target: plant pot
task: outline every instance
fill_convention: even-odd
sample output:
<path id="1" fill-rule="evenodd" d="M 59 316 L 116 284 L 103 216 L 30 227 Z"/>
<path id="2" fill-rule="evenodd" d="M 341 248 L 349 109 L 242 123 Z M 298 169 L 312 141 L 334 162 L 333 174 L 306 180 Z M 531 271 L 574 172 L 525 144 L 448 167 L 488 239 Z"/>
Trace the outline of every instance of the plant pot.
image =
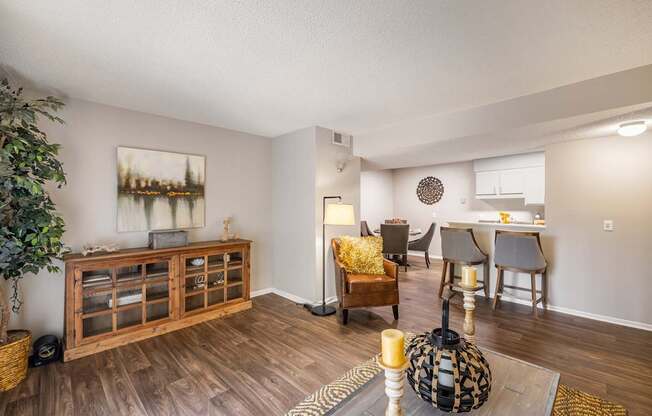
<path id="1" fill-rule="evenodd" d="M 28 355 L 31 343 L 31 332 L 26 330 L 12 330 L 8 332 L 8 342 L 4 344 L 0 345 L 0 391 L 6 391 L 15 387 L 26 378 L 28 363 Z"/>

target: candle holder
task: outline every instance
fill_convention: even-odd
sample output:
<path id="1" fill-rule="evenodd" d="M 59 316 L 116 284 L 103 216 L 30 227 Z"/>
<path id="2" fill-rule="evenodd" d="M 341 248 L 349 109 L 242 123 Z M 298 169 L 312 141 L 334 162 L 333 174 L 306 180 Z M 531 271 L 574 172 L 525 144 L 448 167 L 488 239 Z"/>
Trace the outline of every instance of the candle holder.
<path id="1" fill-rule="evenodd" d="M 459 413 L 468 412 L 483 405 L 488 398 L 491 388 L 491 371 L 488 363 L 479 349 L 472 343 L 460 338 L 458 333 L 448 328 L 449 322 L 449 300 L 445 297 L 442 308 L 442 327 L 416 336 L 407 347 L 407 356 L 409 363 L 407 374 L 408 383 L 419 397 L 442 411 Z"/>
<path id="2" fill-rule="evenodd" d="M 460 283 L 460 289 L 463 294 L 463 307 L 465 311 L 465 317 L 463 326 L 464 338 L 471 343 L 476 343 L 474 314 L 475 306 L 475 292 L 483 289 L 483 285 L 468 286 Z"/>
<path id="3" fill-rule="evenodd" d="M 385 392 L 388 398 L 388 403 L 385 414 L 387 416 L 401 416 L 404 414 L 400 404 L 400 402 L 404 394 L 404 374 L 409 365 L 407 361 L 400 367 L 396 367 L 386 366 L 382 361 L 381 355 L 378 358 L 378 365 L 385 371 Z"/>

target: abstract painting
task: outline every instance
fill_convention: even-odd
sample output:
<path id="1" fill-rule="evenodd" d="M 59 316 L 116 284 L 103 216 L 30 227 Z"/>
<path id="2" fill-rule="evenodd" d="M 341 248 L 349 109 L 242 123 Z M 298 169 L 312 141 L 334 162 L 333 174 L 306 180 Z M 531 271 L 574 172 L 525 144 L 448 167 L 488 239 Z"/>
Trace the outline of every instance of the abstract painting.
<path id="1" fill-rule="evenodd" d="M 123 147 L 118 147 L 117 152 L 118 191 L 117 212 L 117 227 L 119 232 L 134 231 L 178 229 L 203 227 L 205 223 L 205 201 L 204 197 L 205 179 L 205 156 Z"/>

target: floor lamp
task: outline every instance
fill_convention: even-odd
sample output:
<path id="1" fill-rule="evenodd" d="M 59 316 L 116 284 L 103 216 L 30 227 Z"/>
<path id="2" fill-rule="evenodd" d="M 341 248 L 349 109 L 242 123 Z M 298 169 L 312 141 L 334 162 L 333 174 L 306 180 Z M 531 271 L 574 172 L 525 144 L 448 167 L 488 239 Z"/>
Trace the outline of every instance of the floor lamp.
<path id="1" fill-rule="evenodd" d="M 322 305 L 315 306 L 311 309 L 312 315 L 323 316 L 333 315 L 336 311 L 335 307 L 325 305 L 325 280 L 326 248 L 326 225 L 355 225 L 355 218 L 353 205 L 341 203 L 341 196 L 323 196 L 322 235 L 323 245 L 322 268 Z M 326 205 L 326 199 L 338 199 L 339 203 Z"/>

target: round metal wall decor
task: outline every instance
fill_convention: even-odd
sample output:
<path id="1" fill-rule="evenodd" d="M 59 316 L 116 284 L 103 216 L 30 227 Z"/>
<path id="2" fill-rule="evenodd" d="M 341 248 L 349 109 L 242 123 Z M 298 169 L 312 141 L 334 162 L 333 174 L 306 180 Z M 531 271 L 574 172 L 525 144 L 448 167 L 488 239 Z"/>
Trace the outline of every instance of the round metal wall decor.
<path id="1" fill-rule="evenodd" d="M 444 187 L 441 181 L 437 177 L 429 176 L 424 178 L 419 182 L 416 193 L 420 201 L 426 204 L 431 205 L 439 202 L 443 195 L 444 191 Z"/>

